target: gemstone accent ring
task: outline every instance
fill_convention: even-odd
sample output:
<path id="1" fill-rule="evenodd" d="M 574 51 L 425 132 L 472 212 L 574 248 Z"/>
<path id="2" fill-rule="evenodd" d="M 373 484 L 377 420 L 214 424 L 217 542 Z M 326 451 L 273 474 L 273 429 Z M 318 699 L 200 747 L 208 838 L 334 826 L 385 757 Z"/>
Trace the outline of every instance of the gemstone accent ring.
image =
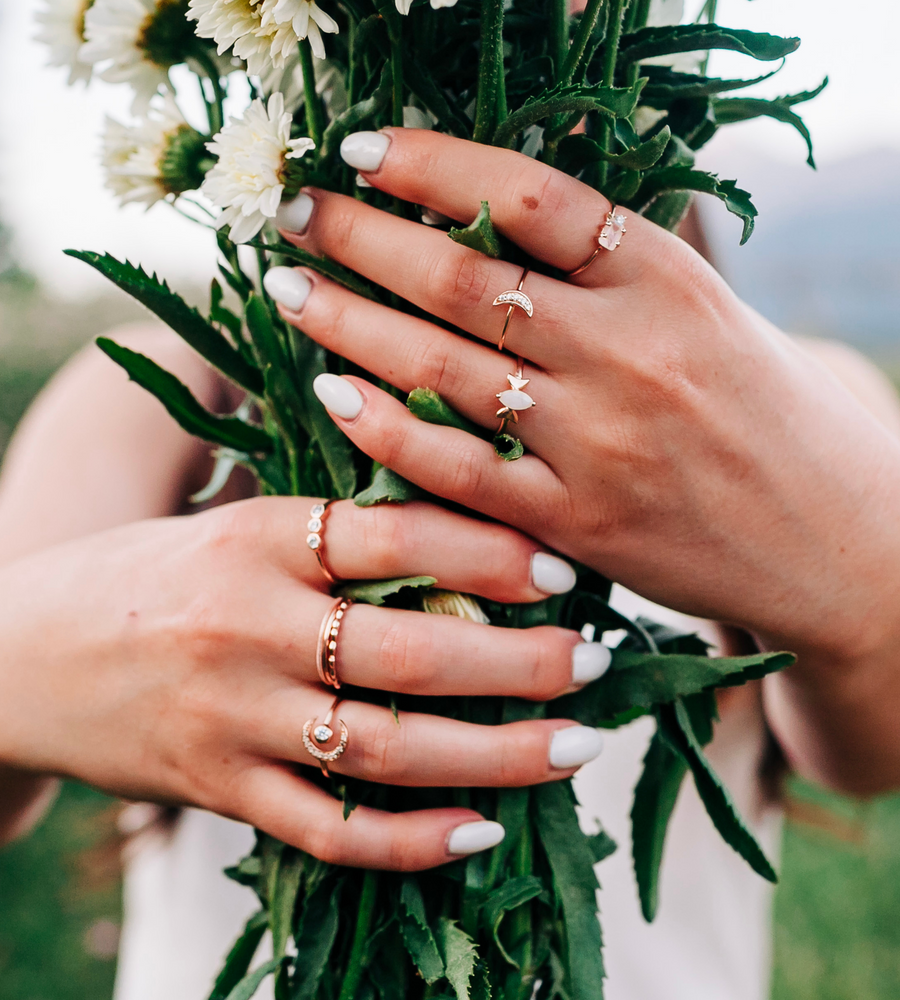
<path id="1" fill-rule="evenodd" d="M 614 251 L 620 244 L 623 236 L 626 232 L 625 224 L 626 216 L 614 205 L 607 214 L 603 225 L 597 238 L 598 245 L 584 263 L 574 270 L 569 272 L 569 276 L 580 274 L 590 266 L 602 250 Z"/>
<path id="2" fill-rule="evenodd" d="M 332 500 L 314 503 L 310 511 L 310 518 L 307 525 L 308 534 L 306 538 L 306 543 L 308 547 L 315 555 L 320 568 L 327 580 L 334 584 L 336 580 L 324 561 L 323 541 L 323 531 L 325 518 Z"/>

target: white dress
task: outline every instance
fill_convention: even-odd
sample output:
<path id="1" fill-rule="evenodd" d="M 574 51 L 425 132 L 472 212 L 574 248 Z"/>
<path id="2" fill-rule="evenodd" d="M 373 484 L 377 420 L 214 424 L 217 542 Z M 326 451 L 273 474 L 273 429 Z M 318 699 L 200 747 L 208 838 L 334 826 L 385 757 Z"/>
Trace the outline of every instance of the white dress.
<path id="1" fill-rule="evenodd" d="M 608 975 L 606 1000 L 767 1000 L 769 990 L 772 887 L 749 869 L 715 832 L 689 778 L 683 785 L 670 825 L 662 868 L 659 913 L 651 926 L 641 917 L 628 848 L 631 796 L 653 728 L 652 720 L 641 719 L 608 736 L 602 756 L 582 769 L 575 782 L 586 828 L 597 817 L 621 847 L 597 868 L 603 891 L 599 894 Z M 144 842 L 131 860 L 125 879 L 125 918 L 114 1000 L 205 1000 L 225 953 L 256 906 L 255 894 L 225 878 L 220 872 L 253 847 L 251 828 L 198 810 L 185 810 L 172 833 Z M 764 803 L 758 777 L 765 736 L 760 713 L 743 709 L 729 713 L 718 727 L 708 755 L 771 859 L 778 855 L 780 814 Z M 654 606 L 617 587 L 612 602 L 627 615 L 643 613 L 655 619 L 697 630 L 703 623 Z M 267 982 L 256 996 L 269 1000 L 272 988 Z"/>

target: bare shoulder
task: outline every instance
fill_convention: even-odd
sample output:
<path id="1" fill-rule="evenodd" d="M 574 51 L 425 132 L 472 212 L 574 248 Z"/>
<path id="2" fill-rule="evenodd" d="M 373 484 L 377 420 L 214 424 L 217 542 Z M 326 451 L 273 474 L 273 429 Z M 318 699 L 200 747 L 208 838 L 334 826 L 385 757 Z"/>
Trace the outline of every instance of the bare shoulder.
<path id="1" fill-rule="evenodd" d="M 795 342 L 807 353 L 826 366 L 850 392 L 886 426 L 900 437 L 900 398 L 894 385 L 880 369 L 867 357 L 853 348 L 838 341 L 804 337 L 794 337 Z"/>

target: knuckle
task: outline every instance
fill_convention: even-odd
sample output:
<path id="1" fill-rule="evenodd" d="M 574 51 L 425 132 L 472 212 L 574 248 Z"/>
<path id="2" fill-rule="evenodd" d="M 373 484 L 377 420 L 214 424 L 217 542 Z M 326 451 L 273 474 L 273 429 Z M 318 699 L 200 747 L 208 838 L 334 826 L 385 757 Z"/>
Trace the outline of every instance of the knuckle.
<path id="1" fill-rule="evenodd" d="M 408 693 L 419 693 L 428 686 L 432 673 L 429 666 L 433 658 L 433 647 L 430 637 L 421 629 L 417 629 L 410 623 L 393 623 L 386 630 L 380 642 L 377 662 L 388 689 Z"/>
<path id="2" fill-rule="evenodd" d="M 455 455 L 449 455 L 446 470 L 447 478 L 451 491 L 450 495 L 464 503 L 476 497 L 480 492 L 484 475 L 484 467 L 482 459 L 475 451 L 468 447 L 461 447 Z"/>
<path id="3" fill-rule="evenodd" d="M 406 367 L 412 372 L 417 386 L 429 388 L 444 396 L 454 396 L 462 383 L 462 352 L 449 353 L 443 343 L 429 339 L 413 346 Z"/>
<path id="4" fill-rule="evenodd" d="M 405 755 L 406 738 L 402 726 L 398 727 L 391 713 L 385 712 L 369 729 L 365 746 L 363 750 L 362 769 L 367 778 L 381 783 L 401 781 L 408 769 L 405 763 Z"/>
<path id="5" fill-rule="evenodd" d="M 431 273 L 428 277 L 429 285 L 438 301 L 444 304 L 446 308 L 470 310 L 480 305 L 484 300 L 491 280 L 489 268 L 482 257 L 474 251 L 459 250 L 454 252 L 445 252 L 434 260 L 431 267 Z"/>
<path id="6" fill-rule="evenodd" d="M 325 212 L 313 214 L 319 216 L 315 235 L 326 243 L 329 255 L 339 259 L 363 237 L 360 230 L 364 228 L 364 218 L 360 205 L 351 199 L 338 196 L 330 196 L 324 201 Z"/>

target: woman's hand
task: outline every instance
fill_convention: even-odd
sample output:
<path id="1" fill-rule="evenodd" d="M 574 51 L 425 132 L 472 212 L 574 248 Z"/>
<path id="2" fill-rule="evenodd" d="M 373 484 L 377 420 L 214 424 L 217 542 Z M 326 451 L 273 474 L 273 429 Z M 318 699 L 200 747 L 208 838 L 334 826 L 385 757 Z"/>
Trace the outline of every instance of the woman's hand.
<path id="1" fill-rule="evenodd" d="M 892 526 L 900 493 L 900 446 L 825 369 L 740 302 L 702 258 L 670 233 L 627 212 L 627 234 L 614 254 L 603 250 L 587 270 L 564 281 L 531 272 L 523 288 L 534 303 L 534 318 L 517 310 L 512 318 L 505 349 L 524 358 L 528 389 L 538 405 L 522 413 L 516 429 L 529 452 L 519 461 L 504 463 L 488 441 L 416 420 L 397 399 L 357 378 L 322 377 L 318 392 L 343 430 L 375 459 L 425 488 L 513 525 L 650 598 L 700 616 L 751 629 L 770 648 L 788 646 L 815 667 L 814 692 L 799 692 L 806 720 L 828 702 L 830 750 L 807 733 L 787 751 L 797 759 L 819 755 L 814 769 L 851 784 L 860 759 L 837 759 L 848 725 L 877 756 L 882 779 L 886 757 L 878 736 L 889 719 L 872 728 L 873 701 L 895 706 L 900 695 L 884 656 L 892 655 L 900 631 L 900 538 Z M 319 342 L 405 391 L 432 387 L 466 418 L 496 429 L 497 395 L 515 370 L 514 359 L 496 350 L 507 307 L 492 308 L 493 298 L 506 289 L 516 288 L 522 270 L 454 244 L 440 231 L 392 216 L 353 199 L 317 190 L 303 195 L 281 211 L 283 232 L 303 247 L 324 253 L 475 337 L 468 340 L 416 316 L 401 315 L 306 271 L 271 271 L 267 285 L 286 318 Z M 567 273 L 589 258 L 610 204 L 577 180 L 514 152 L 411 129 L 359 134 L 344 141 L 344 157 L 372 186 L 461 222 L 470 223 L 485 199 L 497 229 L 534 258 Z M 900 741 L 882 733 L 889 744 L 889 769 L 900 780 Z"/>
<path id="2" fill-rule="evenodd" d="M 67 775 L 123 797 L 194 805 L 248 822 L 329 862 L 415 871 L 497 843 L 504 831 L 469 809 L 436 809 L 395 815 L 359 806 L 345 823 L 340 801 L 302 776 L 318 763 L 303 749 L 303 722 L 326 714 L 334 694 L 318 681 L 315 661 L 319 626 L 333 602 L 324 577 L 305 541 L 311 499 L 267 498 L 235 503 L 191 517 L 144 521 L 60 545 L 8 564 L 0 570 L 0 765 L 15 771 Z M 606 649 L 562 628 L 501 629 L 453 617 L 353 604 L 343 619 L 336 666 L 343 685 L 339 716 L 349 727 L 350 743 L 331 771 L 379 782 L 415 786 L 513 786 L 561 779 L 600 751 L 599 733 L 558 719 L 484 727 L 423 714 L 401 713 L 399 727 L 388 709 L 353 700 L 352 686 L 426 695 L 507 695 L 546 700 L 600 675 L 609 661 Z M 324 531 L 326 564 L 340 580 L 434 575 L 442 586 L 505 602 L 533 602 L 574 585 L 572 568 L 517 532 L 422 504 L 362 509 L 347 501 L 331 506 Z"/>

